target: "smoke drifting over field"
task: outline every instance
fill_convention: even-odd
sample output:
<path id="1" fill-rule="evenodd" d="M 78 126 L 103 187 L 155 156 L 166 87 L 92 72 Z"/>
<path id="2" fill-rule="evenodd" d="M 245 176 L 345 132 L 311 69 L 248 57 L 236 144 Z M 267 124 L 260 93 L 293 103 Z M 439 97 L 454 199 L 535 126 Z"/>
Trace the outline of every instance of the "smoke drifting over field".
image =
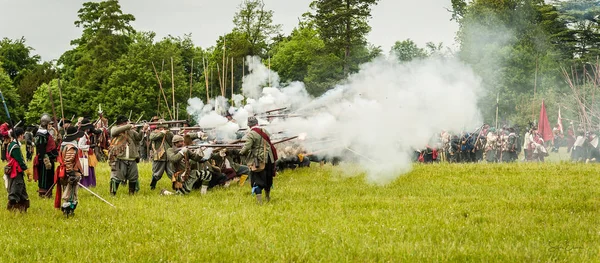
<path id="1" fill-rule="evenodd" d="M 402 64 L 392 57 L 388 58 L 381 57 L 369 63 L 362 65 L 359 72 L 352 75 L 345 81 L 318 98 L 313 98 L 307 93 L 303 83 L 296 82 L 284 87 L 280 87 L 275 73 L 258 63 L 259 59 L 249 59 L 250 74 L 244 78 L 243 86 L 246 97 L 246 105 L 242 107 L 237 104 L 238 96 L 231 112 L 235 111 L 233 117 L 243 129 L 246 125 L 246 118 L 251 115 L 260 114 L 267 110 L 284 107 L 304 117 L 273 120 L 268 128 L 272 132 L 285 130 L 288 135 L 306 134 L 306 147 L 308 152 L 322 150 L 324 143 L 310 143 L 321 140 L 330 142 L 328 146 L 336 146 L 326 153 L 333 156 L 347 156 L 357 161 L 366 173 L 369 181 L 382 184 L 392 181 L 401 174 L 409 171 L 411 167 L 411 156 L 415 149 L 421 149 L 432 142 L 432 138 L 443 130 L 458 131 L 475 128 L 481 121 L 476 101 L 481 90 L 479 79 L 470 68 L 452 59 L 434 58 Z M 207 106 L 197 99 L 190 99 L 188 113 L 196 117 L 200 125 L 219 125 L 225 118 L 206 110 Z M 267 82 L 270 74 L 273 87 L 262 88 Z M 266 119 L 260 122 L 267 123 Z"/>

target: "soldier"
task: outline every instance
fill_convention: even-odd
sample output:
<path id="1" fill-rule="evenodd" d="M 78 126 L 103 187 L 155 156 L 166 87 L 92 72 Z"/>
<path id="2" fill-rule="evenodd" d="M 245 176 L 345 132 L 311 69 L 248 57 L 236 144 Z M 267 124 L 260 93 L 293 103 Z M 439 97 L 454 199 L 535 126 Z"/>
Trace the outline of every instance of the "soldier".
<path id="1" fill-rule="evenodd" d="M 8 145 L 11 141 L 11 139 L 9 134 L 10 128 L 11 130 L 10 124 L 9 124 L 5 122 L 1 125 L 0 126 L 0 137 L 2 138 L 1 153 L 1 160 L 3 161 L 7 161 L 6 154 L 7 149 Z"/>
<path id="2" fill-rule="evenodd" d="M 239 151 L 235 150 L 222 149 L 217 153 L 213 153 L 211 159 L 214 160 L 216 166 L 220 168 L 222 173 L 223 173 L 227 176 L 227 180 L 232 180 L 239 177 L 240 179 L 240 185 L 243 185 L 248 176 L 250 171 L 248 167 L 235 162 L 232 156 L 239 154 Z"/>
<path id="3" fill-rule="evenodd" d="M 175 135 L 172 139 L 173 147 L 168 148 L 166 154 L 168 158 L 168 161 L 172 163 L 174 169 L 174 173 L 172 177 L 172 187 L 175 192 L 179 194 L 189 194 L 193 188 L 193 186 L 201 177 L 197 170 L 192 170 L 191 160 L 192 160 L 200 164 L 207 162 L 207 159 L 204 159 L 202 155 L 188 149 L 184 144 L 184 138 L 179 135 Z M 202 194 L 205 194 L 207 186 L 203 185 Z M 166 192 L 163 189 L 162 193 Z"/>
<path id="4" fill-rule="evenodd" d="M 110 191 L 111 195 L 116 195 L 119 184 L 128 182 L 129 192 L 130 195 L 134 195 L 138 188 L 138 170 L 137 163 L 139 160 L 139 152 L 137 148 L 141 139 L 141 134 L 134 130 L 134 126 L 128 123 L 128 118 L 122 115 L 117 117 L 116 126 L 111 129 L 111 135 L 113 138 L 109 150 L 109 161 L 111 168 L 111 174 Z M 144 125 L 144 130 L 148 125 Z"/>
<path id="5" fill-rule="evenodd" d="M 154 190 L 158 181 L 162 178 L 163 174 L 166 172 L 169 179 L 171 179 L 173 175 L 173 169 L 172 165 L 168 162 L 166 153 L 168 149 L 172 147 L 172 142 L 174 135 L 168 128 L 168 124 L 159 124 L 156 129 L 150 133 L 149 139 L 152 145 L 153 154 L 152 159 L 152 180 L 150 186 L 152 191 Z M 162 119 L 158 122 L 165 122 Z"/>
<path id="6" fill-rule="evenodd" d="M 81 138 L 84 134 L 83 131 L 79 131 L 76 127 L 67 127 L 63 142 L 60 147 L 59 167 L 57 170 L 57 179 L 55 182 L 57 185 L 57 193 L 55 201 L 55 208 L 60 208 L 63 213 L 66 217 L 72 216 L 78 204 L 78 184 L 82 178 L 82 169 L 84 169 L 79 161 L 78 155 L 77 140 Z M 59 196 L 60 191 L 63 193 Z"/>
<path id="7" fill-rule="evenodd" d="M 249 132 L 244 136 L 245 144 L 240 151 L 240 155 L 246 155 L 246 160 L 251 171 L 251 178 L 253 189 L 253 193 L 256 194 L 257 204 L 262 205 L 262 190 L 265 189 L 265 197 L 267 202 L 270 201 L 270 193 L 273 182 L 273 178 L 275 175 L 275 167 L 274 165 L 277 159 L 277 153 L 270 140 L 270 134 L 263 128 L 259 127 L 258 120 L 252 116 L 248 118 Z"/>
<path id="8" fill-rule="evenodd" d="M 32 178 L 31 173 L 23 159 L 20 141 L 24 141 L 24 129 L 16 127 L 12 133 L 13 140 L 11 142 L 8 146 L 7 155 L 8 163 L 5 168 L 5 173 L 7 177 L 7 184 L 8 198 L 7 209 L 11 211 L 18 210 L 22 212 L 26 212 L 30 205 L 30 201 L 27 193 L 24 179 L 24 175 L 26 174 L 30 182 Z"/>
<path id="9" fill-rule="evenodd" d="M 24 136 L 26 143 L 26 158 L 27 162 L 31 161 L 33 157 L 35 145 L 33 141 L 34 141 L 33 129 L 36 127 L 28 127 L 25 132 Z"/>
<path id="10" fill-rule="evenodd" d="M 51 121 L 50 116 L 46 114 L 43 114 L 40 120 L 40 124 L 35 136 L 34 141 L 36 148 L 36 156 L 33 161 L 34 173 L 34 179 L 38 181 L 39 190 L 38 191 L 39 196 L 43 198 L 52 196 L 52 187 L 54 180 L 54 163 L 58 154 L 55 138 L 51 135 L 48 129 Z"/>

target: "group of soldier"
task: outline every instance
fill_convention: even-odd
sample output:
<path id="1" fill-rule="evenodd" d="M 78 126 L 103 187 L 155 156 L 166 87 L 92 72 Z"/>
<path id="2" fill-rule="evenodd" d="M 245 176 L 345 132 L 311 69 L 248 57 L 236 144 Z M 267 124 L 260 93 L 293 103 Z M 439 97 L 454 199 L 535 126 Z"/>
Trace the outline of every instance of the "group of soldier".
<path id="1" fill-rule="evenodd" d="M 199 129 L 189 129 L 168 127 L 172 123 L 188 126 L 184 121 L 166 121 L 155 116 L 148 123 L 134 124 L 126 116 L 118 116 L 113 126 L 109 127 L 105 118 L 100 111 L 98 120 L 92 124 L 88 118 L 80 118 L 75 124 L 63 119 L 56 124 L 47 113 L 41 117 L 39 125 L 25 132 L 21 127 L 0 126 L 0 135 L 9 143 L 3 144 L 3 158 L 9 162 L 5 171 L 5 185 L 9 193 L 7 209 L 12 210 L 27 211 L 30 200 L 25 188 L 24 178 L 37 181 L 39 197 L 48 198 L 53 196 L 53 189 L 56 189 L 54 207 L 59 209 L 68 217 L 73 215 L 78 203 L 78 192 L 81 187 L 87 189 L 96 185 L 95 168 L 99 161 L 107 161 L 110 167 L 110 179 L 109 194 L 116 195 L 120 185 L 126 186 L 130 195 L 135 195 L 140 189 L 138 162 L 146 161 L 141 158 L 142 152 L 152 163 L 152 178 L 148 187 L 153 191 L 165 173 L 171 182 L 171 190 L 161 189 L 161 195 L 187 194 L 198 188 L 203 196 L 210 189 L 218 186 L 227 187 L 234 181 L 243 186 L 249 177 L 252 190 L 258 204 L 270 201 L 273 178 L 276 174 L 277 151 L 271 141 L 269 132 L 258 124 L 256 117 L 249 117 L 247 132 L 234 148 L 220 147 L 211 151 L 197 144 L 208 140 L 209 135 Z M 21 151 L 21 142 L 26 144 L 27 158 L 23 158 Z M 33 161 L 32 169 L 28 168 L 27 161 Z"/>
<path id="2" fill-rule="evenodd" d="M 434 162 L 448 162 L 455 163 L 484 162 L 493 163 L 518 161 L 522 152 L 522 161 L 534 162 L 543 162 L 550 152 L 558 152 L 559 148 L 566 147 L 572 161 L 577 162 L 594 162 L 600 160 L 600 153 L 598 149 L 598 134 L 593 132 L 584 132 L 583 129 L 578 129 L 577 133 L 573 132 L 573 128 L 569 128 L 565 135 L 558 125 L 553 129 L 553 135 L 551 140 L 545 140 L 537 127 L 532 125 L 521 137 L 514 127 L 497 129 L 486 124 L 474 132 L 463 132 L 456 135 L 446 131 L 441 132 L 433 147 L 427 146 L 424 150 L 415 151 L 415 161 L 427 163 Z"/>

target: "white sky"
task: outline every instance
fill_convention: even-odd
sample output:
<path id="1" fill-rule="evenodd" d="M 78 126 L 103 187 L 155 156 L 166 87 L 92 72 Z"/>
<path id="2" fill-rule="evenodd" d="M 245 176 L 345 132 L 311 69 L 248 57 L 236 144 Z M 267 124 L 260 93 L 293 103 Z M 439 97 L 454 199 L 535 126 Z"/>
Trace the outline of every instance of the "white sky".
<path id="1" fill-rule="evenodd" d="M 123 12 L 133 14 L 137 20 L 132 24 L 137 31 L 153 31 L 157 33 L 157 41 L 166 35 L 181 36 L 191 32 L 194 43 L 205 48 L 214 45 L 219 36 L 231 31 L 233 27 L 233 16 L 242 0 L 120 0 Z M 70 49 L 70 41 L 81 36 L 81 30 L 73 25 L 77 17 L 77 12 L 85 1 L 67 0 L 0 0 L 0 38 L 6 37 L 14 39 L 24 36 L 27 44 L 35 49 L 34 53 L 41 55 L 43 60 L 57 59 L 63 52 Z M 426 42 L 442 42 L 447 46 L 454 47 L 454 37 L 458 26 L 455 21 L 450 21 L 451 15 L 446 9 L 451 7 L 450 0 L 380 0 L 379 4 L 373 7 L 371 22 L 372 30 L 368 37 L 369 42 L 381 47 L 387 53 L 395 41 L 410 38 L 423 48 Z M 303 13 L 308 11 L 311 0 L 264 0 L 266 8 L 274 11 L 274 22 L 282 25 L 283 33 L 287 36 L 298 23 L 298 19 Z"/>

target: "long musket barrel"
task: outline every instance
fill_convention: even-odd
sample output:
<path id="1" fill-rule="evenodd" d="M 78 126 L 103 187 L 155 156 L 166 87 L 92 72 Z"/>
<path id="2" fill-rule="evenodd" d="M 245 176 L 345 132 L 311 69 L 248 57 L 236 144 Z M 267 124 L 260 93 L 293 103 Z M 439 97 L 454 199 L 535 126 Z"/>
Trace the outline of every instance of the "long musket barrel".
<path id="1" fill-rule="evenodd" d="M 244 146 L 244 144 L 208 144 L 204 145 L 199 145 L 187 146 L 188 149 L 196 149 L 204 147 L 209 148 L 219 147 L 226 148 L 240 148 Z M 292 137 L 286 138 L 276 141 L 272 142 L 273 145 L 275 145 L 292 140 L 298 138 L 298 136 L 294 136 Z M 239 142 L 244 142 L 246 141 L 240 140 L 236 141 Z"/>
<path id="2" fill-rule="evenodd" d="M 180 120 L 178 121 L 172 121 L 154 122 L 148 122 L 139 124 L 135 124 L 135 127 L 141 127 L 146 124 L 149 125 L 153 125 L 170 124 L 182 124 L 188 122 L 185 120 Z"/>

